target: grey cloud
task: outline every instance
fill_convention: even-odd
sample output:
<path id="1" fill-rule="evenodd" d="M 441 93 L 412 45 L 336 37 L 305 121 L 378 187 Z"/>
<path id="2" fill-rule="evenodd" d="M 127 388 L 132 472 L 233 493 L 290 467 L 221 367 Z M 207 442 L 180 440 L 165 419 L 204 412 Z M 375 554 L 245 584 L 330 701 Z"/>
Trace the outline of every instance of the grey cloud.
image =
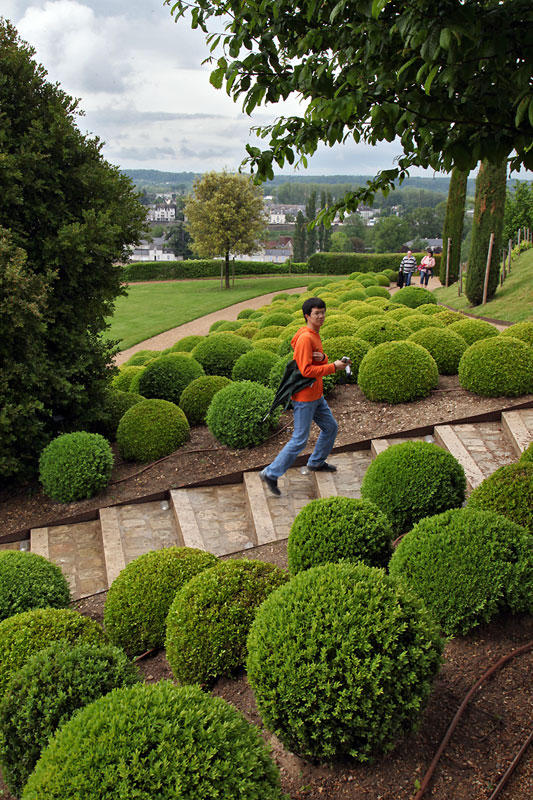
<path id="1" fill-rule="evenodd" d="M 148 161 L 159 158 L 175 158 L 178 154 L 174 148 L 168 147 L 157 147 L 152 145 L 144 148 L 140 147 L 126 147 L 112 154 L 117 159 L 140 161 Z"/>
<path id="2" fill-rule="evenodd" d="M 147 123 L 212 119 L 224 119 L 221 115 L 205 113 L 193 113 L 150 111 L 139 111 L 132 108 L 128 108 L 123 110 L 107 108 L 104 108 L 90 112 L 90 116 L 93 123 L 100 125 L 126 124 L 133 125 Z"/>

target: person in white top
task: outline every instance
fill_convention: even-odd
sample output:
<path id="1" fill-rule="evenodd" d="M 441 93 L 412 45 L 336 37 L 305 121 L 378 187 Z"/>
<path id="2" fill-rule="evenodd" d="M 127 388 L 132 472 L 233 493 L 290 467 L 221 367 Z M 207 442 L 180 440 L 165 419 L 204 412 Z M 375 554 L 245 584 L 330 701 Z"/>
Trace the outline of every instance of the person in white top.
<path id="1" fill-rule="evenodd" d="M 435 266 L 435 259 L 433 256 L 433 252 L 431 248 L 428 248 L 427 252 L 420 264 L 420 285 L 428 285 L 429 278 L 432 277 Z"/>

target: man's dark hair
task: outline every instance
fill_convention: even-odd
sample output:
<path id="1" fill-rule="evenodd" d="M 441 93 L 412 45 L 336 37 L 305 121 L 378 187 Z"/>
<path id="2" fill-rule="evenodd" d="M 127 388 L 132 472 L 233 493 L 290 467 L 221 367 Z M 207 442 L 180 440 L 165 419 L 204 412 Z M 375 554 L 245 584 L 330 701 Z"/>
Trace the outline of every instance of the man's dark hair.
<path id="1" fill-rule="evenodd" d="M 325 302 L 320 298 L 316 297 L 312 297 L 305 300 L 302 306 L 302 310 L 305 320 L 311 313 L 313 308 L 323 309 L 327 308 Z"/>

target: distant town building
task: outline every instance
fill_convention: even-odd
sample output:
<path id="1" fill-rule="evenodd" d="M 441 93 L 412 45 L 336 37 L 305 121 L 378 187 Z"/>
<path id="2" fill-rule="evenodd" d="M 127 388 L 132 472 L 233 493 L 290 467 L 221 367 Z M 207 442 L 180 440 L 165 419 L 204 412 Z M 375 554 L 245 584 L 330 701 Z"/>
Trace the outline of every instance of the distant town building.
<path id="1" fill-rule="evenodd" d="M 164 237 L 155 237 L 153 241 L 149 242 L 142 239 L 138 246 L 131 248 L 131 252 L 129 260 L 133 262 L 140 262 L 145 261 L 149 262 L 156 261 L 168 261 L 183 260 L 183 256 L 176 256 L 173 252 L 164 250 L 163 247 L 165 241 Z"/>
<path id="2" fill-rule="evenodd" d="M 269 220 L 269 224 L 286 224 L 288 215 L 292 216 L 294 222 L 299 211 L 305 214 L 305 205 L 291 204 L 281 204 L 271 205 L 267 204 L 265 209 L 268 214 Z"/>
<path id="3" fill-rule="evenodd" d="M 443 246 L 443 242 L 442 238 L 428 238 L 422 237 L 422 241 L 426 242 L 424 248 L 431 248 L 434 253 L 441 253 Z M 412 247 L 415 240 L 409 240 L 402 245 L 402 251 L 406 251 L 413 248 Z"/>
<path id="4" fill-rule="evenodd" d="M 151 222 L 174 222 L 176 219 L 176 206 L 172 204 L 159 204 L 161 205 L 152 204 L 148 206 L 147 215 L 147 220 Z"/>

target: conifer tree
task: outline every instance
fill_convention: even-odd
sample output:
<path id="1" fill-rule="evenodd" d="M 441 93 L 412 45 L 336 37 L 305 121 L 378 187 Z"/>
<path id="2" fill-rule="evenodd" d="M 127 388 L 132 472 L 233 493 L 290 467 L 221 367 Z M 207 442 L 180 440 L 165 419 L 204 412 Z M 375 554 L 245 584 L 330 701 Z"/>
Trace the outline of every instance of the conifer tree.
<path id="1" fill-rule="evenodd" d="M 452 170 L 448 194 L 443 231 L 443 250 L 440 265 L 440 272 L 439 276 L 441 283 L 445 286 L 446 278 L 446 266 L 448 247 L 448 239 L 451 239 L 450 254 L 448 273 L 448 285 L 458 280 L 459 272 L 466 191 L 469 171 L 462 170 L 457 167 Z"/>
<path id="2" fill-rule="evenodd" d="M 301 263 L 305 261 L 306 257 L 306 227 L 305 218 L 302 212 L 299 210 L 296 220 L 293 241 L 293 258 L 296 263 Z"/>

